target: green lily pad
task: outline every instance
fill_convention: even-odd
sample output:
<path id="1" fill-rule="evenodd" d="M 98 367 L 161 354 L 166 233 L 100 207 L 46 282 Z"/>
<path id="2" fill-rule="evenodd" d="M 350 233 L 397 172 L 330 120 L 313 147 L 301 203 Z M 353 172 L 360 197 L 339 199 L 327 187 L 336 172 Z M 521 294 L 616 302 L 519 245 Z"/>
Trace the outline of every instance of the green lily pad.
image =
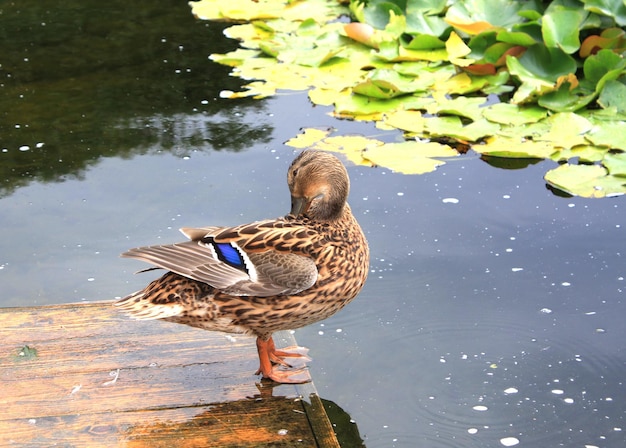
<path id="1" fill-rule="evenodd" d="M 399 74 L 396 71 L 387 69 L 376 69 L 369 73 L 366 79 L 360 83 L 356 84 L 353 88 L 353 92 L 359 94 L 374 98 L 383 99 L 388 99 L 412 93 L 420 88 L 420 84 L 414 81 L 413 78 L 409 78 Z"/>
<path id="2" fill-rule="evenodd" d="M 613 120 L 618 120 L 618 116 L 621 115 L 623 119 L 626 115 L 626 84 L 619 81 L 615 81 L 611 80 L 606 82 L 604 87 L 601 92 L 598 99 L 598 103 L 604 107 L 608 111 L 613 110 L 616 112 L 613 116 Z M 624 80 L 626 83 L 626 75 Z"/>
<path id="3" fill-rule="evenodd" d="M 611 17 L 613 17 L 618 25 L 623 27 L 626 26 L 626 4 L 621 0 L 583 0 L 585 8 L 593 12 Z"/>
<path id="4" fill-rule="evenodd" d="M 579 28 L 586 17 L 587 13 L 581 9 L 575 8 L 556 7 L 551 9 L 542 17 L 542 33 L 546 46 L 552 48 L 559 48 L 569 54 L 573 53 L 580 48 L 579 33 Z"/>
<path id="5" fill-rule="evenodd" d="M 460 2 L 453 2 L 446 14 L 446 18 L 447 22 L 474 23 L 482 22 L 487 23 L 494 27 L 501 27 L 505 28 L 522 21 L 522 17 L 517 14 L 524 6 L 522 2 L 503 0 L 468 0 Z"/>
<path id="6" fill-rule="evenodd" d="M 626 153 L 609 153 L 604 157 L 603 164 L 608 170 L 610 174 L 614 176 L 618 176 L 624 178 L 626 177 Z"/>

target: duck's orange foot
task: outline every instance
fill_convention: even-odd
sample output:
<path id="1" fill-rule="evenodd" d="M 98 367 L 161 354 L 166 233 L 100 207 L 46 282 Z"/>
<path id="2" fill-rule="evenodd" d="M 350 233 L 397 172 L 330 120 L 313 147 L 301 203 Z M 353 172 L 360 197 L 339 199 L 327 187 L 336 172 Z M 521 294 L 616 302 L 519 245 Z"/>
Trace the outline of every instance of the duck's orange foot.
<path id="1" fill-rule="evenodd" d="M 263 373 L 263 378 L 267 378 L 278 383 L 291 384 L 300 384 L 312 381 L 308 368 L 296 368 L 298 369 L 291 368 L 287 369 L 279 366 L 273 366 L 269 374 Z"/>
<path id="2" fill-rule="evenodd" d="M 260 366 L 256 373 L 279 383 L 303 383 L 310 382 L 311 378 L 305 363 L 312 360 L 307 355 L 308 349 L 304 347 L 293 346 L 280 350 L 276 350 L 273 339 L 270 337 L 267 341 L 257 337 L 257 348 L 260 362 Z M 283 358 L 290 358 L 290 363 L 287 363 Z"/>
<path id="3" fill-rule="evenodd" d="M 295 363 L 305 365 L 305 363 L 312 360 L 311 358 L 307 356 L 309 349 L 305 347 L 297 346 L 291 346 L 285 348 L 281 350 L 276 350 L 274 347 L 274 350 L 269 352 L 270 361 L 273 363 L 288 367 L 295 367 L 291 364 L 286 362 L 284 358 L 294 358 Z"/>

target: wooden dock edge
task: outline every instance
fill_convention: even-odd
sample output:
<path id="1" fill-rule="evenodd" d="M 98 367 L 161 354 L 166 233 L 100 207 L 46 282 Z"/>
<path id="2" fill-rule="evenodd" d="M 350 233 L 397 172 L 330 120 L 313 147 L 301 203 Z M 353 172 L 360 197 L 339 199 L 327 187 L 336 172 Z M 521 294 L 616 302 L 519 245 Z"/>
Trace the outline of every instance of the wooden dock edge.
<path id="1" fill-rule="evenodd" d="M 313 383 L 298 385 L 277 385 L 252 376 L 258 365 L 254 339 L 205 331 L 167 322 L 133 320 L 117 312 L 110 302 L 86 302 L 36 307 L 0 308 L 0 446 L 24 446 L 33 447 L 54 445 L 100 447 L 124 446 L 141 447 L 290 447 L 335 448 L 340 446 L 327 413 Z M 293 333 L 281 332 L 274 336 L 278 346 L 296 345 Z"/>

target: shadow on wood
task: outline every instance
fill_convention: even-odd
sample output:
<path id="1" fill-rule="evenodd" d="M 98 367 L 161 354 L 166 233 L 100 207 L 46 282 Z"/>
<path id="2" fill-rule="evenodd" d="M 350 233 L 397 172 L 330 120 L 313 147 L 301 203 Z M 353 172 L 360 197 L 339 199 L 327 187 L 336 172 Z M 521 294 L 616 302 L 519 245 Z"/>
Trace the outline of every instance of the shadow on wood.
<path id="1" fill-rule="evenodd" d="M 0 309 L 0 446 L 41 446 L 222 447 L 339 447 L 338 443 L 321 401 L 312 385 L 283 385 L 262 381 L 253 375 L 258 366 L 254 338 L 229 336 L 162 321 L 138 321 L 129 319 L 115 311 L 109 302 Z M 296 345 L 291 334 L 283 332 L 275 337 L 278 346 Z"/>

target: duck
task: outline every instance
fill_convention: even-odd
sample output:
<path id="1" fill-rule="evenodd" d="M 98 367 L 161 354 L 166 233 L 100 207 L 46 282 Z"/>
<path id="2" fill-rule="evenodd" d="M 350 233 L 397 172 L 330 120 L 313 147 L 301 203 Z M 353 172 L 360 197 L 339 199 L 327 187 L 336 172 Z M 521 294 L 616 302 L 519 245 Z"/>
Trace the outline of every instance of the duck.
<path id="1" fill-rule="evenodd" d="M 300 153 L 288 167 L 287 182 L 291 197 L 291 210 L 286 216 L 228 227 L 216 226 L 179 229 L 189 240 L 172 244 L 137 247 L 121 254 L 153 265 L 145 270 L 162 269 L 168 271 L 141 290 L 120 299 L 114 303 L 119 310 L 137 319 L 159 319 L 208 330 L 256 337 L 259 367 L 255 374 L 278 383 L 304 383 L 311 380 L 307 367 L 294 367 L 285 358 L 300 358 L 306 362 L 310 360 L 302 347 L 277 349 L 272 336 L 275 332 L 300 328 L 330 317 L 352 301 L 364 286 L 369 270 L 369 248 L 365 235 L 347 203 L 350 187 L 348 172 L 342 162 L 333 154 L 309 148 Z"/>

